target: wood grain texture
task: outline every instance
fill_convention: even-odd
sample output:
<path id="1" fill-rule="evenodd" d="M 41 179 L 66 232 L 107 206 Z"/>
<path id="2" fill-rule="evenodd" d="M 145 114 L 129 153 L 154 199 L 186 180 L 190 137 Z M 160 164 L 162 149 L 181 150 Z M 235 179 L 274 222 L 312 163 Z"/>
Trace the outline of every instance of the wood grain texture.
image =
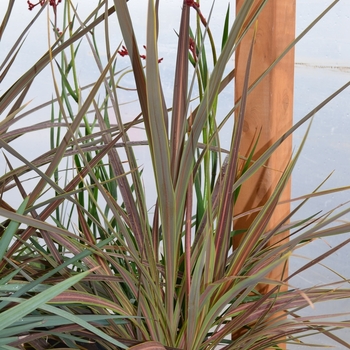
<path id="1" fill-rule="evenodd" d="M 258 85 L 249 95 L 247 102 L 242 140 L 240 146 L 240 154 L 244 156 L 248 155 L 254 141 L 261 130 L 261 135 L 254 160 L 256 159 L 286 131 L 292 126 L 293 106 L 294 70 L 294 52 L 290 51 L 277 65 Z M 284 50 L 295 37 L 295 0 L 270 0 L 264 8 L 258 19 L 257 39 L 255 43 L 250 78 L 250 83 L 254 82 Z M 261 206 L 266 202 L 290 159 L 292 146 L 292 139 L 288 138 L 268 161 L 267 168 L 263 169 L 256 174 L 242 186 L 238 201 L 235 206 L 235 215 L 242 213 L 249 209 Z M 240 98 L 242 90 L 249 47 L 252 39 L 253 31 L 250 30 L 239 46 L 236 55 L 235 101 Z M 281 218 L 288 214 L 290 209 L 289 204 L 279 205 L 268 227 L 273 227 Z M 257 214 L 238 219 L 235 228 L 247 228 Z M 290 182 L 282 196 L 281 200 L 290 199 Z M 239 9 L 244 0 L 237 0 L 237 9 Z"/>
<path id="2" fill-rule="evenodd" d="M 294 51 L 290 51 L 248 96 L 244 125 L 243 136 L 240 147 L 240 154 L 244 156 L 248 155 L 261 129 L 261 135 L 254 160 L 256 159 L 292 125 L 293 107 L 294 72 Z M 293 40 L 295 36 L 295 0 L 269 0 L 258 17 L 257 35 L 254 50 L 250 78 L 250 84 L 254 82 L 286 48 Z M 234 210 L 234 216 L 262 205 L 266 202 L 291 157 L 292 141 L 290 136 L 279 148 L 266 164 L 268 168 L 262 169 L 243 185 Z M 240 44 L 235 56 L 236 68 L 235 93 L 235 102 L 241 97 L 248 53 L 253 34 L 252 28 Z M 289 204 L 284 204 L 277 207 L 267 229 L 273 228 L 277 223 L 289 213 L 290 208 Z M 234 225 L 235 229 L 246 229 L 254 219 L 257 214 L 252 214 L 236 221 Z M 273 271 L 269 277 L 278 280 L 282 278 L 282 267 Z M 290 181 L 280 199 L 281 201 L 290 199 Z M 236 0 L 237 12 L 245 0 Z M 262 286 L 260 291 L 264 292 L 268 290 L 269 286 Z M 237 237 L 234 242 L 234 246 L 238 244 L 241 238 Z M 257 0 L 254 6 L 258 6 L 262 1 Z"/>

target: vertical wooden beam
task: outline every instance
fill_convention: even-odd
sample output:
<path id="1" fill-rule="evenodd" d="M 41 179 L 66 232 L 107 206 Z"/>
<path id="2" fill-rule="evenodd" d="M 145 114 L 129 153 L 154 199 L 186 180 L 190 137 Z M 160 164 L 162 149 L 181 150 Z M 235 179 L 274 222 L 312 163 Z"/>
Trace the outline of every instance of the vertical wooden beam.
<path id="1" fill-rule="evenodd" d="M 249 95 L 247 102 L 244 125 L 244 132 L 240 147 L 240 154 L 247 156 L 252 147 L 252 142 L 262 130 L 255 159 L 292 126 L 294 77 L 294 52 L 290 51 L 277 65 L 259 84 Z M 295 0 L 269 0 L 258 17 L 257 35 L 254 49 L 250 79 L 250 83 L 254 82 L 284 50 L 292 41 L 295 36 Z M 235 206 L 235 215 L 264 204 L 271 194 L 283 170 L 286 166 L 291 156 L 291 138 L 288 138 L 279 148 L 267 163 L 268 168 L 263 169 L 256 174 L 242 186 L 238 201 Z M 235 96 L 236 102 L 241 96 L 248 54 L 253 34 L 253 28 L 247 34 L 239 46 L 235 56 L 236 67 Z M 289 213 L 290 208 L 289 204 L 278 205 L 267 229 L 272 228 L 284 217 Z M 250 215 L 238 220 L 235 224 L 235 229 L 246 229 L 254 219 L 255 215 Z M 282 268 L 278 268 L 270 274 L 270 278 L 281 279 Z M 290 199 L 290 182 L 282 195 L 281 200 Z M 237 12 L 245 0 L 236 0 Z M 238 244 L 239 238 L 233 243 Z M 256 5 L 262 2 L 257 0 Z"/>

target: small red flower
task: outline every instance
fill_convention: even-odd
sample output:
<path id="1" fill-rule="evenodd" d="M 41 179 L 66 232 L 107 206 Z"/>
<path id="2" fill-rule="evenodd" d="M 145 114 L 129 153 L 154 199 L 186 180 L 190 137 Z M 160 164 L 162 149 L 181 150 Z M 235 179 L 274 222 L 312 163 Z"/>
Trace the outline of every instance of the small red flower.
<path id="1" fill-rule="evenodd" d="M 207 24 L 206 20 L 203 15 L 200 9 L 200 7 L 199 3 L 193 0 L 184 0 L 184 4 L 185 4 L 190 7 L 194 8 L 197 12 L 203 25 L 206 26 L 207 26 Z"/>
<path id="2" fill-rule="evenodd" d="M 60 36 L 64 33 L 57 27 L 57 28 L 53 30 Z"/>
<path id="3" fill-rule="evenodd" d="M 198 61 L 197 60 L 196 43 L 195 42 L 190 36 L 189 41 L 189 50 L 191 51 L 194 61 Z"/>
<path id="4" fill-rule="evenodd" d="M 27 0 L 28 8 L 30 10 L 31 10 L 38 5 L 44 6 L 43 5 L 45 4 L 46 0 L 40 0 L 36 3 L 33 3 L 29 0 Z M 49 5 L 53 7 L 54 11 L 60 2 L 61 3 L 62 0 L 49 0 Z"/>
<path id="5" fill-rule="evenodd" d="M 127 48 L 123 45 L 121 50 L 118 51 L 119 54 L 123 57 L 129 54 Z"/>
<path id="6" fill-rule="evenodd" d="M 123 45 L 121 50 L 118 51 L 119 54 L 123 57 L 127 55 L 129 55 L 127 48 Z M 140 58 L 144 60 L 146 59 L 146 55 L 144 54 L 139 56 L 141 57 Z M 161 63 L 163 59 L 164 58 L 160 58 L 159 60 L 158 58 L 158 63 Z M 145 45 L 143 45 L 143 46 L 145 50 L 147 49 Z"/>
<path id="7" fill-rule="evenodd" d="M 198 2 L 196 2 L 193 0 L 185 0 L 184 2 L 187 6 L 195 8 L 199 8 L 199 6 L 200 6 Z"/>

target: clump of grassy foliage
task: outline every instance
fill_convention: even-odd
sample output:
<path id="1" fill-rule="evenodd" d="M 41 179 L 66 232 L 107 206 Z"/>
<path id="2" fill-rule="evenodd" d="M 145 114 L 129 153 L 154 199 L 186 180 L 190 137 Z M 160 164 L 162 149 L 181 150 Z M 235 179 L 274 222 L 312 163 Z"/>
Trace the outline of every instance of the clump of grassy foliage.
<path id="1" fill-rule="evenodd" d="M 323 333 L 341 345 L 345 342 L 331 332 L 350 323 L 314 317 L 299 317 L 298 311 L 314 303 L 350 297 L 349 290 L 337 286 L 342 280 L 326 285 L 303 289 L 279 287 L 288 285 L 289 276 L 280 282 L 265 278 L 271 270 L 286 263 L 294 250 L 301 244 L 308 244 L 320 237 L 349 232 L 350 224 L 337 222 L 350 208 L 336 214 L 332 212 L 277 226 L 275 230 L 266 233 L 266 222 L 278 203 L 279 196 L 291 175 L 300 150 L 290 162 L 268 202 L 260 211 L 241 245 L 232 250 L 234 210 L 235 195 L 242 184 L 263 166 L 283 140 L 350 84 L 343 86 L 295 125 L 254 162 L 245 158 L 246 172 L 237 172 L 241 159 L 236 146 L 241 135 L 238 127 L 244 118 L 244 106 L 249 87 L 246 80 L 239 115 L 231 131 L 232 143 L 228 151 L 221 148 L 220 131 L 233 116 L 236 106 L 220 121 L 216 115 L 221 93 L 234 78 L 234 71 L 227 72 L 228 63 L 245 32 L 244 23 L 254 1 L 246 0 L 231 25 L 229 15 L 223 21 L 222 49 L 217 53 L 210 28 L 196 3 L 186 1 L 178 8 L 182 13 L 179 25 L 173 95 L 170 105 L 164 97 L 159 64 L 166 64 L 158 55 L 158 1 L 148 0 L 146 36 L 146 56 L 139 55 L 141 45 L 134 33 L 132 20 L 126 0 L 100 0 L 95 9 L 86 19 L 80 18 L 78 10 L 67 0 L 61 3 L 47 2 L 33 9 L 33 20 L 9 50 L 1 65 L 1 79 L 9 85 L 0 98 L 0 142 L 8 168 L 0 177 L 1 190 L 0 293 L 0 344 L 3 349 L 90 348 L 93 343 L 104 349 L 214 349 L 220 346 L 225 349 L 278 349 L 282 343 L 296 343 L 308 333 Z M 25 53 L 21 47 L 33 23 L 42 19 L 46 13 L 51 16 L 54 39 L 46 53 L 25 74 L 9 82 L 19 56 Z M 79 86 L 79 49 L 82 38 L 88 42 L 99 73 L 98 78 L 89 86 Z M 32 85 L 49 66 L 53 75 L 52 100 L 37 106 L 28 105 L 27 95 Z M 131 121 L 124 118 L 120 98 L 123 89 L 121 78 L 132 74 L 139 111 Z M 29 159 L 17 142 L 30 134 L 45 135 L 51 146 L 34 159 Z M 146 178 L 135 154 L 141 148 L 150 158 L 152 179 Z M 4 35 L 9 22 L 15 18 L 14 0 L 10 0 L 0 28 L 0 38 Z M 311 267 L 349 242 L 345 241 L 298 269 L 294 276 Z M 290 230 L 290 239 L 270 247 L 265 245 L 266 239 Z M 145 130 L 145 141 L 130 141 L 130 130 L 142 126 Z M 110 34 L 109 17 L 117 18 L 121 33 L 118 38 Z M 23 201 L 15 211 L 7 202 L 14 195 L 23 197 Z M 119 68 L 121 55 L 130 60 L 131 73 Z M 261 295 L 255 287 L 262 283 L 270 285 L 269 292 Z M 39 124 L 31 121 L 39 112 L 49 116 Z M 57 30 L 57 14 L 60 10 L 63 15 L 61 30 Z M 197 16 L 198 22 L 191 32 L 189 16 Z M 253 25 L 258 13 L 254 13 L 248 25 Z M 147 189 L 148 183 L 154 183 L 154 191 Z M 147 196 L 155 191 L 154 202 Z M 31 120 L 29 127 L 21 123 Z M 249 72 L 250 56 L 247 65 L 247 77 Z"/>

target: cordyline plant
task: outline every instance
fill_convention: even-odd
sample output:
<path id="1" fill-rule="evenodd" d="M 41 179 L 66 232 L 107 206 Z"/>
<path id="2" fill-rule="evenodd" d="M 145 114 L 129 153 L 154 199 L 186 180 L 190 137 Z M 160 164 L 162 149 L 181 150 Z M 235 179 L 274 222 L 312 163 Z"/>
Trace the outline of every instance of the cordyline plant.
<path id="1" fill-rule="evenodd" d="M 229 11 L 223 22 L 222 47 L 217 50 L 210 28 L 209 14 L 203 14 L 198 2 L 186 1 L 179 5 L 181 20 L 176 36 L 178 43 L 172 101 L 167 103 L 163 93 L 160 66 L 168 63 L 158 56 L 159 1 L 148 0 L 146 42 L 139 42 L 133 30 L 134 23 L 125 0 L 100 0 L 90 15 L 84 21 L 70 0 L 28 3 L 34 17 L 10 49 L 1 64 L 1 79 L 7 86 L 0 99 L 0 142 L 8 169 L 2 169 L 1 183 L 0 300 L 0 347 L 4 349 L 46 349 L 50 348 L 109 349 L 269 349 L 300 342 L 305 335 L 322 333 L 343 346 L 350 347 L 331 331 L 350 325 L 323 317 L 300 316 L 298 311 L 317 302 L 348 298 L 350 294 L 336 279 L 333 284 L 300 289 L 296 286 L 285 288 L 290 278 L 313 266 L 348 243 L 344 241 L 280 281 L 267 279 L 268 272 L 286 263 L 295 249 L 321 237 L 349 232 L 350 224 L 337 222 L 350 208 L 336 214 L 328 213 L 293 222 L 293 215 L 308 198 L 319 194 L 317 189 L 272 231 L 266 232 L 266 225 L 291 174 L 300 150 L 285 169 L 271 197 L 246 232 L 242 244 L 233 250 L 231 242 L 234 235 L 234 203 L 239 200 L 239 187 L 262 167 L 282 142 L 321 108 L 349 85 L 344 85 L 296 124 L 263 154 L 253 161 L 254 153 L 244 159 L 237 153 L 247 94 L 255 87 L 247 84 L 254 43 L 247 62 L 245 87 L 241 98 L 222 121 L 216 115 L 222 91 L 234 78 L 234 71 L 227 72 L 228 64 L 238 44 L 266 2 L 246 19 L 255 0 L 246 0 L 230 26 Z M 10 81 L 19 56 L 26 54 L 23 44 L 33 24 L 46 14 L 50 15 L 54 38 L 48 50 L 30 69 L 17 79 Z M 81 87 L 79 83 L 79 46 L 83 38 L 89 45 L 100 74 L 94 83 Z M 41 76 L 45 67 L 51 67 L 53 99 L 34 107 L 27 97 L 33 82 Z M 125 119 L 119 98 L 123 91 L 122 77 L 132 76 L 139 112 L 132 121 Z M 50 147 L 33 160 L 25 156 L 26 136 L 39 133 L 46 136 Z M 233 127 L 231 148 L 225 151 L 220 145 L 220 131 L 232 117 L 238 105 L 240 110 Z M 9 23 L 15 19 L 14 0 L 10 0 L 0 28 L 0 39 L 4 36 Z M 140 149 L 149 156 L 152 179 L 146 178 L 135 154 Z M 136 126 L 145 128 L 146 140 L 130 141 L 130 131 Z M 267 240 L 289 230 L 291 238 L 272 246 L 266 245 Z M 109 18 L 117 17 L 121 35 L 111 38 Z M 45 122 L 21 124 L 39 113 L 50 115 Z M 336 1 L 285 50 L 282 56 L 334 5 Z M 15 211 L 8 203 L 15 196 L 24 200 Z M 271 287 L 265 295 L 257 291 L 257 284 L 266 284 Z M 151 198 L 145 188 L 145 182 L 154 183 Z M 190 29 L 190 16 L 198 18 L 196 24 Z M 120 68 L 127 62 L 132 69 L 128 72 Z M 63 19 L 58 29 L 59 11 Z"/>

